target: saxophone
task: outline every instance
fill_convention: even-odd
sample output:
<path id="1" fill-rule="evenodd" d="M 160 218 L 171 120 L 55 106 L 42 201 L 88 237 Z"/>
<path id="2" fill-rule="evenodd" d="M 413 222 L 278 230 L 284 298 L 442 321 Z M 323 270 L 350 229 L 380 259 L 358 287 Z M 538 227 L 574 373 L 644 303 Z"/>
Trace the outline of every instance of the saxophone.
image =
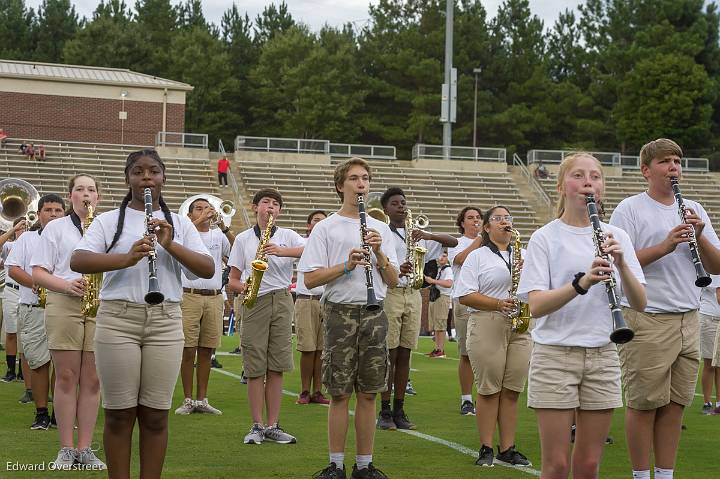
<path id="1" fill-rule="evenodd" d="M 515 309 L 508 317 L 511 319 L 512 331 L 521 334 L 527 331 L 530 324 L 531 316 L 528 304 L 520 302 L 517 296 L 517 290 L 519 283 L 521 272 L 522 255 L 521 250 L 520 234 L 518 230 L 508 227 L 507 230 L 511 232 L 514 238 L 512 249 L 512 256 L 511 260 L 512 264 L 511 273 L 511 287 L 509 291 L 509 297 L 514 301 Z"/>
<path id="2" fill-rule="evenodd" d="M 255 258 L 251 264 L 251 270 L 242 304 L 248 308 L 252 308 L 255 304 L 264 272 L 268 269 L 269 265 L 266 256 L 263 251 L 270 239 L 274 220 L 271 213 L 268 218 L 268 223 L 260 239 Z"/>
<path id="3" fill-rule="evenodd" d="M 81 310 L 83 315 L 88 318 L 95 318 L 99 305 L 99 293 L 102 286 L 103 278 L 103 273 L 84 274 L 85 289 L 81 301 Z M 82 231 L 83 235 L 85 235 L 95 217 L 95 207 L 87 200 L 83 202 L 88 211 L 87 218 L 83 226 Z"/>
<path id="4" fill-rule="evenodd" d="M 425 256 L 428 249 L 418 246 L 416 241 L 412 237 L 412 233 L 414 229 L 425 229 L 429 224 L 429 220 L 426 216 L 421 214 L 414 218 L 410 209 L 406 210 L 405 225 L 406 261 L 412 265 L 412 269 L 408 276 L 408 284 L 414 289 L 421 289 L 423 284 L 424 278 L 423 273 L 425 262 Z"/>

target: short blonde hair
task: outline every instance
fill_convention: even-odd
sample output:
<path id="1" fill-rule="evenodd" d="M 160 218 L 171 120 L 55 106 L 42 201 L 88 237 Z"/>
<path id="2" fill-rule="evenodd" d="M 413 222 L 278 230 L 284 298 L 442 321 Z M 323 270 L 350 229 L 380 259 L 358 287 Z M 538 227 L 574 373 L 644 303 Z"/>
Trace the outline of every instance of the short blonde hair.
<path id="1" fill-rule="evenodd" d="M 683 154 L 681 147 L 677 143 L 672 140 L 664 138 L 659 138 L 648 143 L 643 146 L 640 152 L 640 157 L 641 165 L 649 166 L 653 159 L 659 159 L 669 155 L 675 155 L 682 158 Z"/>
<path id="2" fill-rule="evenodd" d="M 557 189 L 560 194 L 558 200 L 556 210 L 556 217 L 561 217 L 564 212 L 565 207 L 564 184 L 565 176 L 578 160 L 583 157 L 592 159 L 596 164 L 600 171 L 603 182 L 603 195 L 604 193 L 604 175 L 601 163 L 598 159 L 588 152 L 575 152 L 564 158 L 560 165 L 557 177 Z"/>
<path id="3" fill-rule="evenodd" d="M 355 165 L 360 166 L 366 170 L 371 180 L 372 178 L 372 172 L 369 163 L 364 159 L 357 157 L 351 157 L 351 158 L 337 166 L 334 173 L 334 181 L 336 192 L 342 201 L 344 197 L 343 193 L 339 190 L 339 186 L 342 186 L 346 180 L 347 174 L 350 168 Z"/>

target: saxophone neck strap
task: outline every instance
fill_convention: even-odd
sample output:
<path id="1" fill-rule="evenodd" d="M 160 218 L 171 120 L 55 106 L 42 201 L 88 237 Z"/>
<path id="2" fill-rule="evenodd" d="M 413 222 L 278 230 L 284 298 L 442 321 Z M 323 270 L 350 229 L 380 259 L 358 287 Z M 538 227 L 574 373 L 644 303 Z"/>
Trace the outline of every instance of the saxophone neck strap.
<path id="1" fill-rule="evenodd" d="M 82 224 L 80 219 L 76 212 L 73 210 L 70 215 L 71 220 L 74 225 L 78 230 L 82 237 L 83 233 Z"/>
<path id="2" fill-rule="evenodd" d="M 400 234 L 397 227 L 394 225 L 390 224 L 389 226 L 392 232 L 395 234 L 404 242 L 406 241 L 406 238 Z"/>
<path id="3" fill-rule="evenodd" d="M 255 235 L 258 239 L 259 240 L 261 240 L 261 235 L 262 233 L 258 224 L 255 224 L 253 228 Z M 274 235 L 277 230 L 277 226 L 273 225 L 272 229 L 271 227 L 271 232 L 270 237 L 274 236 Z"/>
<path id="4" fill-rule="evenodd" d="M 509 244 L 507 250 L 510 261 L 506 261 L 504 257 L 501 253 L 498 247 L 491 240 L 487 245 L 488 248 L 501 259 L 511 273 L 512 273 L 512 248 Z"/>

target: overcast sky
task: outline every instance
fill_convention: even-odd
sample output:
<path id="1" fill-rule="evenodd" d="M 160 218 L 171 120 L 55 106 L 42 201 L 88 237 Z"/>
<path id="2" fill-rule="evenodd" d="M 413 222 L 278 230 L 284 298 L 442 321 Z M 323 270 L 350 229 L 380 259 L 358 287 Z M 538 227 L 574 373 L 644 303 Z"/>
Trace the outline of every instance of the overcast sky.
<path id="1" fill-rule="evenodd" d="M 369 19 L 368 10 L 368 5 L 376 0 L 286 0 L 290 11 L 295 19 L 307 24 L 317 31 L 325 22 L 333 26 L 339 26 L 349 21 L 361 26 Z M 551 28 L 559 13 L 567 8 L 574 8 L 582 0 L 529 0 L 532 11 L 544 21 L 546 28 Z M 232 5 L 232 0 L 202 0 L 204 14 L 211 22 L 219 24 L 222 13 Z M 244 0 L 235 2 L 238 6 L 240 11 L 246 11 L 252 20 L 264 7 L 273 0 Z M 98 0 L 72 0 L 79 14 L 90 18 L 98 3 Z M 496 10 L 503 0 L 484 0 L 483 2 L 491 17 L 495 16 Z M 41 4 L 41 0 L 26 0 L 27 5 L 36 9 Z M 128 5 L 133 6 L 136 0 L 125 0 Z M 182 2 L 175 0 L 170 0 L 175 4 Z"/>

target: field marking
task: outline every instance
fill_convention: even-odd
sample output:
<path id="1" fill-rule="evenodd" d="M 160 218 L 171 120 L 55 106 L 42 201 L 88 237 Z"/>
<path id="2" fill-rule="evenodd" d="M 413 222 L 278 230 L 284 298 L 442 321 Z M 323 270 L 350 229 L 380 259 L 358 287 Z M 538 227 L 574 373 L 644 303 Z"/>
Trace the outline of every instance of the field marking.
<path id="1" fill-rule="evenodd" d="M 462 454 L 476 458 L 477 454 L 476 451 L 461 444 L 449 441 L 438 437 L 412 430 L 397 430 L 397 431 L 450 448 Z M 494 463 L 500 466 L 515 470 L 527 474 L 539 477 L 540 471 L 531 467 L 519 467 L 510 465 L 496 460 Z M 212 371 L 240 380 L 241 376 L 231 372 L 220 369 L 213 368 Z M 282 394 L 293 397 L 298 397 L 298 393 L 282 389 Z M 350 410 L 349 414 L 354 416 L 354 410 Z"/>
<path id="2" fill-rule="evenodd" d="M 456 358 L 447 356 L 444 358 L 429 358 L 427 354 L 425 353 L 413 351 L 413 354 L 419 355 L 431 359 L 445 359 L 450 360 L 459 361 L 459 358 Z"/>

